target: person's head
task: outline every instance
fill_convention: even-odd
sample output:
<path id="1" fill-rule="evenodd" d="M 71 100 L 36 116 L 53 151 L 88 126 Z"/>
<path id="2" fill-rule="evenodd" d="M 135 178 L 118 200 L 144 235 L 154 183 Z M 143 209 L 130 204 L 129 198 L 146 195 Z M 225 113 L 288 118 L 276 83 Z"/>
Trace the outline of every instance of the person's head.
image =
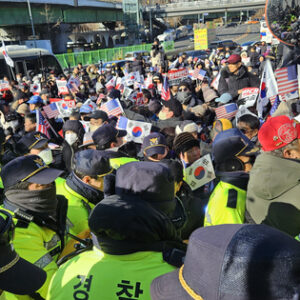
<path id="1" fill-rule="evenodd" d="M 150 134 L 144 138 L 142 146 L 142 151 L 145 158 L 146 159 L 152 161 L 159 161 L 163 159 L 167 156 L 169 150 L 167 144 L 165 136 L 160 133 L 156 132 Z"/>
<path id="2" fill-rule="evenodd" d="M 48 143 L 49 141 L 47 137 L 43 134 L 39 132 L 31 132 L 26 134 L 17 142 L 16 148 L 20 154 L 24 155 L 28 154 L 37 155 L 42 158 L 44 162 L 48 165 L 52 163 L 53 161 L 53 157 L 51 149 L 49 147 Z"/>
<path id="3" fill-rule="evenodd" d="M 233 74 L 237 74 L 239 70 L 242 65 L 241 58 L 241 56 L 237 54 L 232 54 L 227 60 L 226 62 L 228 67 L 229 72 Z"/>
<path id="4" fill-rule="evenodd" d="M 29 113 L 30 112 L 29 109 L 28 105 L 25 103 L 21 103 L 23 104 L 19 105 L 16 111 L 20 116 L 25 117 L 25 115 Z"/>
<path id="5" fill-rule="evenodd" d="M 182 105 L 186 105 L 189 104 L 190 100 L 191 100 L 192 96 L 190 85 L 186 82 L 182 82 L 179 84 L 178 91 L 176 97 L 176 98 Z"/>
<path id="6" fill-rule="evenodd" d="M 90 118 L 90 116 L 93 110 L 92 107 L 86 104 L 84 104 L 80 107 L 79 111 L 81 119 L 81 120 L 88 121 Z"/>
<path id="7" fill-rule="evenodd" d="M 142 91 L 144 100 L 144 104 L 149 104 L 152 98 L 152 96 L 149 90 L 147 89 L 143 89 Z"/>
<path id="8" fill-rule="evenodd" d="M 256 47 L 255 46 L 251 46 L 253 47 L 250 47 L 250 52 L 255 52 L 256 51 Z"/>
<path id="9" fill-rule="evenodd" d="M 153 83 L 156 84 L 162 83 L 162 77 L 160 73 L 155 73 L 152 78 Z"/>
<path id="10" fill-rule="evenodd" d="M 41 108 L 40 107 L 42 106 L 43 102 L 42 98 L 39 96 L 32 96 L 27 103 L 28 105 L 29 103 L 29 108 L 32 113 L 35 109 Z"/>
<path id="11" fill-rule="evenodd" d="M 95 110 L 90 116 L 90 131 L 93 132 L 103 125 L 108 123 L 108 117 L 107 113 L 101 110 Z"/>
<path id="12" fill-rule="evenodd" d="M 183 170 L 183 166 L 179 161 L 172 159 L 164 159 L 160 162 L 167 165 L 170 170 L 172 175 L 173 175 L 175 183 L 175 193 L 176 195 L 179 191 L 182 185 L 184 176 Z"/>
<path id="13" fill-rule="evenodd" d="M 244 114 L 246 115 L 242 115 L 238 120 L 237 124 L 237 128 L 251 140 L 252 139 L 257 136 L 259 128 L 260 128 L 260 122 L 258 118 L 256 116 L 248 114 Z"/>
<path id="14" fill-rule="evenodd" d="M 159 119 L 164 120 L 165 120 L 177 117 L 181 117 L 183 109 L 181 104 L 178 100 L 174 99 L 167 101 L 163 101 L 163 105 L 161 110 L 159 113 Z"/>
<path id="15" fill-rule="evenodd" d="M 132 162 L 122 166 L 118 169 L 116 174 L 115 193 L 121 198 L 126 198 L 139 201 L 143 200 L 149 203 L 152 207 L 161 212 L 170 218 L 175 226 L 178 228 L 184 225 L 183 222 L 179 222 L 179 219 L 184 220 L 185 218 L 184 211 L 180 210 L 178 205 L 178 201 L 175 197 L 175 184 L 173 174 L 166 164 L 159 162 Z"/>
<path id="16" fill-rule="evenodd" d="M 271 117 L 263 124 L 258 133 L 258 139 L 262 147 L 262 150 L 269 153 L 282 158 L 296 159 L 300 159 L 300 144 L 299 140 L 300 136 L 300 128 L 299 124 L 297 124 L 287 116 L 281 115 L 283 116 Z"/>
<path id="17" fill-rule="evenodd" d="M 233 128 L 225 131 L 220 132 L 216 137 L 213 142 L 212 150 L 212 154 L 214 158 L 215 166 L 216 170 L 222 172 L 231 172 L 242 171 L 249 172 L 253 165 L 257 154 L 259 149 L 255 147 L 253 143 L 237 128 Z"/>
<path id="18" fill-rule="evenodd" d="M 0 277 L 0 292 L 5 291 L 15 294 L 22 295 L 34 294 L 45 282 L 47 276 L 45 271 L 24 259 L 20 257 L 18 253 L 14 250 L 13 244 L 15 225 L 11 213 L 4 210 L 0 210 L 0 252 L 1 250 L 0 265 L 1 270 Z"/>
<path id="19" fill-rule="evenodd" d="M 297 299 L 299 295 L 299 284 L 298 275 L 300 271 L 300 246 L 298 241 L 284 233 L 269 226 L 252 224 L 228 224 L 224 225 L 206 227 L 195 230 L 190 237 L 184 264 L 181 268 L 154 279 L 151 286 L 151 300 L 184 300 L 197 299 L 214 300 L 218 299 L 227 300 L 264 299 L 264 300 Z"/>
<path id="20" fill-rule="evenodd" d="M 218 119 L 213 123 L 213 127 L 210 133 L 211 139 L 214 140 L 217 135 L 218 134 L 223 131 L 230 129 L 233 127 L 231 121 L 227 119 Z"/>
<path id="21" fill-rule="evenodd" d="M 176 134 L 177 135 L 178 135 L 183 132 L 188 132 L 192 134 L 195 139 L 199 138 L 198 137 L 198 128 L 197 124 L 191 121 L 187 120 L 185 121 L 184 121 L 179 125 L 177 125 L 175 130 Z"/>
<path id="22" fill-rule="evenodd" d="M 55 179 L 63 173 L 63 171 L 51 168 L 48 167 L 39 156 L 35 155 L 29 155 L 16 158 L 11 161 L 4 166 L 1 171 L 1 176 L 3 183 L 5 193 L 9 190 L 27 190 L 31 191 L 36 190 L 43 190 L 53 186 Z M 19 205 L 25 205 L 23 202 Z"/>
<path id="23" fill-rule="evenodd" d="M 259 56 L 259 61 L 262 62 L 265 60 L 265 57 L 262 55 Z"/>
<path id="24" fill-rule="evenodd" d="M 40 96 L 44 103 L 45 103 L 47 102 L 50 95 L 49 91 L 46 89 L 45 89 L 41 91 Z"/>
<path id="25" fill-rule="evenodd" d="M 24 126 L 25 132 L 31 132 L 36 131 L 36 113 L 29 113 L 25 115 L 25 119 Z"/>
<path id="26" fill-rule="evenodd" d="M 201 157 L 200 146 L 200 144 L 198 140 L 194 138 L 194 137 L 191 133 L 187 132 L 182 132 L 184 133 L 181 133 L 174 139 L 173 148 L 177 156 L 186 164 L 191 164 L 197 160 Z"/>
<path id="27" fill-rule="evenodd" d="M 75 154 L 74 163 L 74 172 L 77 177 L 83 182 L 88 185 L 97 190 L 103 191 L 104 185 L 104 176 L 112 172 L 112 169 L 109 162 L 109 159 L 103 156 L 103 154 L 101 151 L 90 149 L 86 149 L 88 150 L 79 151 Z"/>
<path id="28" fill-rule="evenodd" d="M 71 146 L 77 147 L 82 144 L 83 138 L 85 131 L 83 126 L 81 122 L 77 120 L 67 120 L 63 126 L 63 133 L 65 141 Z"/>
<path id="29" fill-rule="evenodd" d="M 80 113 L 78 112 L 72 112 L 69 118 L 69 120 L 78 120 L 78 122 L 81 118 Z"/>
<path id="30" fill-rule="evenodd" d="M 128 133 L 124 130 L 118 130 L 111 125 L 109 124 L 104 124 L 95 131 L 92 136 L 94 142 L 98 150 L 102 150 L 119 147 L 124 143 L 123 139 L 126 135 Z"/>

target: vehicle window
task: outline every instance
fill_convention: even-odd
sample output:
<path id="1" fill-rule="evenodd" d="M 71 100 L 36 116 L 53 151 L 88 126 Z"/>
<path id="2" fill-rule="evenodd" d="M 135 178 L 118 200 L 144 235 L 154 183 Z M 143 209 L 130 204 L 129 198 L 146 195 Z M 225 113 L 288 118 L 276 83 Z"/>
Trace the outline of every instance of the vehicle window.
<path id="1" fill-rule="evenodd" d="M 9 76 L 10 73 L 9 66 L 6 64 L 4 59 L 0 59 L 0 79 L 3 79 L 4 76 Z"/>
<path id="2" fill-rule="evenodd" d="M 40 72 L 41 66 L 39 61 L 38 58 L 34 58 L 30 59 L 26 59 L 26 67 L 28 72 L 31 72 L 35 74 L 33 75 L 39 74 Z"/>
<path id="3" fill-rule="evenodd" d="M 60 74 L 63 73 L 61 67 L 55 57 L 51 55 L 46 55 L 42 56 L 42 58 L 43 66 L 47 72 L 53 70 L 56 74 Z"/>

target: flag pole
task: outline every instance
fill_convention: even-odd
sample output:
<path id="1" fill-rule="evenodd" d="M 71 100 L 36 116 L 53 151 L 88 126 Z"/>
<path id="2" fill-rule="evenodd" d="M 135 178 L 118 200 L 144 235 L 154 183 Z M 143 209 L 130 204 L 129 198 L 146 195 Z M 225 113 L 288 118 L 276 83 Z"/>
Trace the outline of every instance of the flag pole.
<path id="1" fill-rule="evenodd" d="M 14 71 L 12 67 L 10 65 L 9 67 L 10 69 L 14 80 L 16 80 L 15 72 Z"/>

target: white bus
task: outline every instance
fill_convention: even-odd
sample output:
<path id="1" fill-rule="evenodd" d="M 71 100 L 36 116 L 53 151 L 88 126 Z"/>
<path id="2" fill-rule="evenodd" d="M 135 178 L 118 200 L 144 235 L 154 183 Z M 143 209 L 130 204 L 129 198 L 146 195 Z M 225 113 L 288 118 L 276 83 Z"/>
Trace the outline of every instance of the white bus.
<path id="1" fill-rule="evenodd" d="M 15 74 L 20 73 L 24 76 L 31 74 L 33 75 L 45 73 L 49 73 L 50 71 L 54 71 L 56 75 L 63 74 L 63 70 L 55 56 L 48 51 L 44 49 L 40 48 L 29 48 L 24 45 L 7 45 L 6 48 L 7 52 L 10 57 L 14 62 L 14 66 L 13 70 Z M 2 52 L 2 48 L 0 48 L 0 79 L 6 76 L 10 79 L 14 79 L 10 68 L 6 63 L 3 56 Z"/>
<path id="2" fill-rule="evenodd" d="M 274 37 L 268 27 L 266 22 L 265 21 L 261 21 L 260 24 L 260 33 L 261 41 L 263 41 L 269 44 L 279 44 L 279 40 L 275 38 Z"/>

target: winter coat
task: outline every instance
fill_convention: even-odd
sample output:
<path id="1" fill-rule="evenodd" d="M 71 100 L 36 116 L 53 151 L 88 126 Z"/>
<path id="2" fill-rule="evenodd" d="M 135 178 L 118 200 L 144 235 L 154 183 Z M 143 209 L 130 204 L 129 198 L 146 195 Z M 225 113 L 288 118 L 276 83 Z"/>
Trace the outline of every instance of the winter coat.
<path id="1" fill-rule="evenodd" d="M 225 93 L 230 93 L 232 96 L 234 100 L 238 98 L 238 90 L 240 90 L 247 87 L 259 87 L 260 83 L 259 77 L 248 72 L 245 66 L 241 66 L 239 70 L 237 75 L 233 74 L 229 72 L 228 68 L 224 68 L 221 72 L 218 91 L 220 95 L 224 94 Z"/>
<path id="2" fill-rule="evenodd" d="M 258 156 L 250 173 L 250 179 L 248 184 L 246 208 L 250 216 L 255 223 L 259 224 L 263 223 L 281 230 L 289 234 L 294 237 L 300 233 L 300 203 L 299 199 L 300 191 L 300 161 L 276 157 L 272 154 L 264 153 Z"/>

